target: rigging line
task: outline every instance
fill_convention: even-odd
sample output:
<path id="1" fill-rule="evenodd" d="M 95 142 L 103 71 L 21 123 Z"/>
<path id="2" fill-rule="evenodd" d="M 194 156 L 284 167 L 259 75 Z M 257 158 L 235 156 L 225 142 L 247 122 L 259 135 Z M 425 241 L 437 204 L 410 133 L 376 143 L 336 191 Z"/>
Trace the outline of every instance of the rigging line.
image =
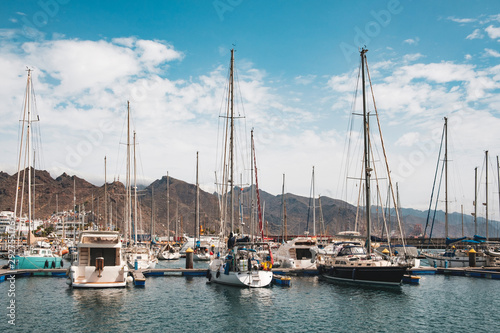
<path id="1" fill-rule="evenodd" d="M 380 209 L 382 212 L 382 220 L 384 224 L 385 231 L 387 238 L 387 245 L 391 250 L 391 238 L 390 231 L 387 225 L 388 225 L 387 220 L 386 220 L 383 208 L 382 197 L 380 190 L 379 178 L 377 172 L 377 168 L 375 167 L 375 163 L 373 163 L 372 167 L 375 175 L 375 179 L 377 186 L 377 195 L 379 196 L 380 200 Z M 373 149 L 369 149 L 372 155 L 372 159 L 375 160 L 375 156 L 373 152 Z M 391 200 L 389 194 L 387 197 L 388 203 Z M 372 145 L 372 140 L 369 140 L 370 144 L 371 147 Z M 392 252 L 388 256 L 392 256 Z M 389 223 L 390 225 L 390 220 Z"/>
<path id="2" fill-rule="evenodd" d="M 360 202 L 363 186 L 362 187 L 363 181 L 363 167 L 361 167 L 361 174 L 359 180 L 359 187 L 357 201 L 357 205 L 356 216 L 355 220 L 354 231 L 357 231 L 360 218 L 360 214 L 359 213 L 361 204 Z M 364 165 L 364 161 L 365 157 L 363 153 L 363 158 L 362 165 Z"/>
<path id="3" fill-rule="evenodd" d="M 434 226 L 437 210 L 438 200 L 436 199 L 433 217 L 432 219 L 431 230 L 429 236 L 429 240 L 428 245 L 430 245 L 432 237 L 432 234 Z M 438 188 L 437 198 L 439 198 L 439 195 L 441 187 L 443 177 L 444 173 L 444 162 L 442 165 L 440 178 Z"/>
<path id="4" fill-rule="evenodd" d="M 373 163 L 372 166 L 374 172 L 376 183 L 377 194 L 381 199 L 380 187 L 379 180 L 375 163 Z M 391 244 L 389 231 L 387 225 L 385 218 L 385 216 L 382 209 L 382 217 L 387 237 L 387 243 L 390 250 L 391 248 Z M 373 161 L 374 160 L 374 156 L 373 149 L 370 149 L 371 154 L 372 156 Z M 372 140 L 369 140 L 370 145 L 372 148 Z M 382 207 L 382 199 L 380 203 Z M 390 256 L 392 256 L 392 252 L 391 251 Z M 387 199 L 390 200 L 390 198 Z"/>
<path id="5" fill-rule="evenodd" d="M 371 77 L 369 73 L 368 64 L 365 56 L 365 61 L 368 78 L 372 97 L 374 105 L 379 132 L 380 138 L 381 143 L 386 167 L 391 190 L 391 194 L 394 202 L 396 202 L 396 200 L 392 183 L 391 175 L 386 152 L 383 138 L 382 133 L 380 121 L 373 91 L 373 87 L 371 81 Z M 395 210 L 399 228 L 401 234 L 403 234 L 402 226 L 399 214 L 397 207 Z M 404 253 L 406 253 L 406 244 L 403 238 L 402 244 Z"/>
<path id="6" fill-rule="evenodd" d="M 422 237 L 424 238 L 429 224 L 430 214 L 431 212 L 434 195 L 434 193 L 439 167 L 441 159 L 441 154 L 443 146 L 444 140 L 445 131 L 445 127 L 443 125 L 443 128 L 440 147 L 439 150 L 435 173 L 433 183 L 431 194 L 431 198 L 429 204 L 428 212 L 426 221 L 426 225 L 424 229 L 424 232 Z M 437 201 L 439 197 L 436 197 Z"/>
<path id="7" fill-rule="evenodd" d="M 347 176 L 349 168 L 349 162 L 347 158 L 350 153 L 352 131 L 354 124 L 354 118 L 353 114 L 355 107 L 355 103 L 357 99 L 357 94 L 359 89 L 359 85 L 361 72 L 361 63 L 358 67 L 358 73 L 356 83 L 356 87 L 354 90 L 351 103 L 351 112 L 349 117 L 349 121 L 347 127 L 347 136 L 345 137 L 343 154 L 346 158 L 341 161 L 341 170 L 344 170 L 343 173 L 339 173 L 339 177 L 337 189 L 338 194 L 338 186 L 341 185 L 341 191 L 339 197 L 342 198 L 342 194 L 345 193 L 345 202 L 347 202 Z"/>
<path id="8" fill-rule="evenodd" d="M 221 162 L 224 156 L 219 152 L 219 148 L 224 150 L 224 145 L 225 141 L 224 132 L 221 131 L 221 124 L 225 125 L 227 122 L 227 120 L 222 121 L 221 119 L 227 119 L 227 109 L 230 107 L 224 108 L 225 103 L 229 98 L 230 71 L 230 68 L 228 68 L 226 77 L 227 77 L 226 83 L 228 83 L 224 85 L 224 91 L 221 97 L 221 102 L 219 110 L 219 117 L 218 126 L 216 147 L 215 170 L 218 170 Z M 220 171 L 223 172 L 223 166 L 221 165 Z M 222 114 L 223 110 L 226 111 L 226 115 Z"/>

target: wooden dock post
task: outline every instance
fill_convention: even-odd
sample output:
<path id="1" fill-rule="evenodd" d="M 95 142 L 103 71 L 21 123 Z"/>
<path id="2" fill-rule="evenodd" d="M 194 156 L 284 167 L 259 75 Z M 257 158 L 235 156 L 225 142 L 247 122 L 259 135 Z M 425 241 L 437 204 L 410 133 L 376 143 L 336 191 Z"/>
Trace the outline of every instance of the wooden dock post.
<path id="1" fill-rule="evenodd" d="M 190 248 L 189 247 L 186 251 L 186 264 L 185 268 L 188 269 L 193 269 L 193 255 L 194 251 Z"/>

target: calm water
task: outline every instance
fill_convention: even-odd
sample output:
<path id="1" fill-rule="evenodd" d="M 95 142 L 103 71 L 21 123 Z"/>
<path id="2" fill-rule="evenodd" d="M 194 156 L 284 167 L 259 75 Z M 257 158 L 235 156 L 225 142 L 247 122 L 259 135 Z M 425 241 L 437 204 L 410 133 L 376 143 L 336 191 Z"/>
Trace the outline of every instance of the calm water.
<path id="1" fill-rule="evenodd" d="M 66 283 L 65 278 L 41 277 L 18 278 L 15 285 L 16 317 L 15 329 L 7 323 L 8 282 L 0 283 L 0 306 L 1 310 L 0 332 L 112 332 L 116 331 L 127 332 L 145 331 L 158 332 L 316 332 L 323 330 L 334 332 L 440 332 L 472 331 L 491 332 L 498 331 L 500 300 L 500 281 L 482 279 L 436 275 L 423 277 L 419 286 L 404 285 L 399 288 L 385 288 L 361 287 L 348 284 L 332 284 L 315 277 L 293 277 L 291 288 L 277 287 L 258 289 L 246 289 L 206 284 L 205 277 L 148 277 L 144 288 L 130 287 L 122 289 L 107 289 L 85 290 L 71 289 Z M 169 264 L 175 267 L 183 267 L 184 261 Z"/>

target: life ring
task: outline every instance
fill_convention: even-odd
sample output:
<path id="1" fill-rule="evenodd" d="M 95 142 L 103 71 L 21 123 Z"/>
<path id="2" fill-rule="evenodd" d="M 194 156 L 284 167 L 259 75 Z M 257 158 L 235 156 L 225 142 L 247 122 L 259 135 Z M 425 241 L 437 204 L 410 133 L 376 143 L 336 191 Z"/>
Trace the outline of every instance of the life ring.
<path id="1" fill-rule="evenodd" d="M 268 261 L 267 261 L 263 263 L 263 270 L 271 270 L 272 267 L 272 263 Z"/>

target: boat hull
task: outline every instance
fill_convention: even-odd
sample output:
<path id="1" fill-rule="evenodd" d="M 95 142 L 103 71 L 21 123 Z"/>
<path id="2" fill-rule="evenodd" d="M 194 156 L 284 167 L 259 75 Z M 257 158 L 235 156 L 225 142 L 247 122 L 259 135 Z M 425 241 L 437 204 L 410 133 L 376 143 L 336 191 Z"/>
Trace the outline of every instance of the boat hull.
<path id="1" fill-rule="evenodd" d="M 451 268 L 466 267 L 470 266 L 469 256 L 455 256 L 451 257 L 439 255 L 428 254 L 424 254 L 428 262 L 431 267 Z M 482 266 L 486 266 L 486 257 L 482 256 L 477 256 L 475 259 L 475 266 L 479 267 Z"/>
<path id="2" fill-rule="evenodd" d="M 179 252 L 176 252 L 172 253 L 168 251 L 163 251 L 165 252 L 159 252 L 158 257 L 159 260 L 176 260 L 180 259 L 181 255 Z"/>
<path id="3" fill-rule="evenodd" d="M 320 275 L 327 280 L 336 281 L 342 281 L 359 283 L 393 285 L 401 285 L 403 277 L 407 272 L 407 266 L 358 266 L 354 267 L 344 266 L 330 266 L 320 265 L 319 267 Z"/>
<path id="4" fill-rule="evenodd" d="M 16 264 L 16 269 L 32 269 L 63 268 L 64 266 L 60 257 L 44 257 L 22 256 L 15 256 Z"/>
<path id="5" fill-rule="evenodd" d="M 73 266 L 70 268 L 69 283 L 73 288 L 110 288 L 125 287 L 127 280 L 128 270 L 126 266 L 121 267 L 117 266 L 110 266 L 104 267 L 100 273 L 96 270 L 94 266 Z"/>
<path id="6" fill-rule="evenodd" d="M 253 270 L 231 271 L 226 270 L 224 264 L 221 259 L 217 259 L 212 262 L 207 273 L 208 282 L 226 285 L 247 288 L 258 288 L 267 287 L 271 285 L 273 277 L 272 271 L 262 270 Z"/>

